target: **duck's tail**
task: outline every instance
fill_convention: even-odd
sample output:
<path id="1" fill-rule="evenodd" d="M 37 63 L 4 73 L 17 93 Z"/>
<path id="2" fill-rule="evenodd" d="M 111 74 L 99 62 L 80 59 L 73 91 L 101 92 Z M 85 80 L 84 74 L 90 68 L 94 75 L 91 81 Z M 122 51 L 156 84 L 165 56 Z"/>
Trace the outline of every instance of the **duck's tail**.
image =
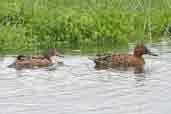
<path id="1" fill-rule="evenodd" d="M 25 55 L 18 55 L 17 57 L 16 55 L 16 60 L 23 60 L 21 59 L 25 58 L 27 57 Z M 16 62 L 15 60 L 12 64 L 8 65 L 8 68 L 16 68 Z"/>
<path id="2" fill-rule="evenodd" d="M 88 58 L 91 60 L 95 63 L 95 69 L 103 69 L 107 68 L 111 58 L 111 54 L 101 54 L 99 55 L 94 56 L 96 57 Z"/>
<path id="3" fill-rule="evenodd" d="M 16 63 L 14 61 L 12 64 L 8 65 L 8 68 L 16 68 Z"/>

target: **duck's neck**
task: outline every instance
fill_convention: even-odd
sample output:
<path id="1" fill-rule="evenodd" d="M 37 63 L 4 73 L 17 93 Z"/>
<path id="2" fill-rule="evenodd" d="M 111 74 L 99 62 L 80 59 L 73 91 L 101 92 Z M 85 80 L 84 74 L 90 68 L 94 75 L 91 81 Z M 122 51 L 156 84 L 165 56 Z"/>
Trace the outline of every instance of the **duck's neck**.
<path id="1" fill-rule="evenodd" d="M 141 58 L 142 58 L 143 53 L 142 55 L 142 53 L 138 51 L 134 51 L 133 55 L 136 57 Z"/>
<path id="2" fill-rule="evenodd" d="M 143 56 L 142 57 L 143 54 L 138 53 L 134 53 L 133 55 L 138 58 L 142 60 L 145 65 L 145 62 Z"/>
<path id="3" fill-rule="evenodd" d="M 138 54 L 133 53 L 135 54 L 133 54 L 135 57 L 142 58 L 142 55 Z"/>

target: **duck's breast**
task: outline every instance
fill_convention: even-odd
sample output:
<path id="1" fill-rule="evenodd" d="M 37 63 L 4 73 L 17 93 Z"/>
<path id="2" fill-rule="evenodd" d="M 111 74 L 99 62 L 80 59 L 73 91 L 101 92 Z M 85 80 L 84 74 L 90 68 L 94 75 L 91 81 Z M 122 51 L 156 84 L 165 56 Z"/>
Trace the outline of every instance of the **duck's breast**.
<path id="1" fill-rule="evenodd" d="M 143 66 L 145 63 L 143 58 L 141 57 L 137 57 L 132 55 L 132 56 L 129 57 L 128 62 L 130 66 Z"/>

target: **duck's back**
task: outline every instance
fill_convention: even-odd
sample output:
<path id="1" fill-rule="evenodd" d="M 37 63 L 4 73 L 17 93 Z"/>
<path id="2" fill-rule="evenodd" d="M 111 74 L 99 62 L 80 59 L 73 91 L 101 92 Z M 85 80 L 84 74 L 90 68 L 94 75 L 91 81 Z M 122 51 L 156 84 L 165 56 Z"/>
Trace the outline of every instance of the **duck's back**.
<path id="1" fill-rule="evenodd" d="M 137 57 L 131 54 L 113 54 L 112 57 L 112 64 L 123 66 L 127 66 L 125 67 L 129 66 L 133 66 L 142 65 L 144 64 L 144 59 L 141 57 Z"/>
<path id="2" fill-rule="evenodd" d="M 42 67 L 47 67 L 52 64 L 51 61 L 50 61 L 46 59 L 33 59 L 32 58 L 31 63 L 33 66 Z"/>
<path id="3" fill-rule="evenodd" d="M 130 62 L 131 56 L 130 54 L 112 54 L 111 57 L 111 64 L 115 66 L 115 65 L 118 66 L 129 66 Z"/>
<path id="4" fill-rule="evenodd" d="M 17 60 L 15 64 L 16 64 L 16 67 L 17 69 L 30 68 L 28 69 L 32 68 L 30 69 L 36 68 L 47 67 L 52 64 L 51 61 L 50 61 L 46 59 L 37 59 L 33 58 L 35 59 L 20 60 Z"/>
<path id="5" fill-rule="evenodd" d="M 96 67 L 101 67 L 105 68 L 112 67 L 112 68 L 119 67 L 128 67 L 132 66 L 143 65 L 144 63 L 144 62 L 143 58 L 140 58 L 135 56 L 131 54 L 110 54 L 112 55 L 102 56 L 98 56 L 100 57 L 96 58 L 95 63 L 96 63 Z"/>

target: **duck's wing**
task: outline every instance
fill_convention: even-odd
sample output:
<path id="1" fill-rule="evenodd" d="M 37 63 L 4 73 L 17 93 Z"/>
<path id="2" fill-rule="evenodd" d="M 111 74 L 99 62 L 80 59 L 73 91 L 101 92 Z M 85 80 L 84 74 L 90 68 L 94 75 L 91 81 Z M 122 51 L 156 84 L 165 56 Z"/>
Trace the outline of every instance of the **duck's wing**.
<path id="1" fill-rule="evenodd" d="M 44 59 L 46 57 L 40 56 L 33 56 L 30 58 L 35 59 Z"/>
<path id="2" fill-rule="evenodd" d="M 130 54 L 113 54 L 111 58 L 111 59 L 112 64 L 118 65 L 122 65 L 126 66 L 129 65 L 129 60 L 131 56 Z"/>

